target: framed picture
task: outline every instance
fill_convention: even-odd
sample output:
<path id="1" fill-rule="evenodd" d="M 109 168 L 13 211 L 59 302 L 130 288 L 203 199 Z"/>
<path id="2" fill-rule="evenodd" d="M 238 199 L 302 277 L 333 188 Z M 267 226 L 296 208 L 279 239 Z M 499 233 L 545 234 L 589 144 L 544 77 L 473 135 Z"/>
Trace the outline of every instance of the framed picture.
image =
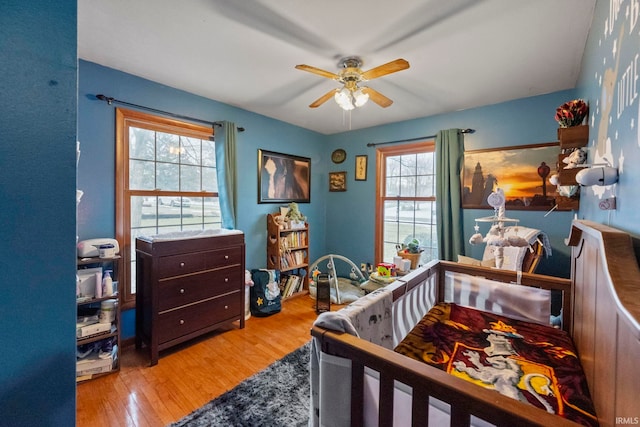
<path id="1" fill-rule="evenodd" d="M 355 181 L 366 181 L 367 177 L 367 163 L 368 159 L 367 155 L 357 155 L 355 158 Z"/>
<path id="2" fill-rule="evenodd" d="M 342 191 L 346 191 L 346 183 L 347 179 L 346 177 L 347 173 L 344 171 L 339 172 L 329 172 L 329 191 L 336 192 Z"/>
<path id="3" fill-rule="evenodd" d="M 509 210 L 549 210 L 556 205 L 557 190 L 555 186 L 549 183 L 549 177 L 556 172 L 560 148 L 558 143 L 543 143 L 545 144 L 526 145 L 484 150 L 468 151 L 464 153 L 464 164 L 462 186 L 462 202 L 463 208 L 479 208 L 493 209 L 487 202 L 488 195 L 496 188 L 503 188 L 506 198 L 505 206 Z"/>
<path id="4" fill-rule="evenodd" d="M 311 163 L 310 158 L 285 154 L 258 149 L 258 203 L 286 203 L 291 202 L 306 203 L 310 203 L 310 173 Z"/>

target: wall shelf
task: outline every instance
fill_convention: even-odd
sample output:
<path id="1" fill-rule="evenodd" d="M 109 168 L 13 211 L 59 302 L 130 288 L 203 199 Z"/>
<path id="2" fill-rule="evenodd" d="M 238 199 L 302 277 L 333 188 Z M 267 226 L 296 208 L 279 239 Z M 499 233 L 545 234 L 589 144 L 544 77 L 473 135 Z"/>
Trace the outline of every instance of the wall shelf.
<path id="1" fill-rule="evenodd" d="M 589 140 L 589 125 L 581 125 L 565 128 L 558 128 L 557 133 L 561 152 L 558 157 L 557 168 L 558 184 L 561 186 L 578 186 L 576 179 L 576 175 L 582 168 L 577 168 L 565 169 L 564 159 L 572 154 L 572 152 L 587 145 Z M 578 189 L 572 197 L 568 197 L 557 195 L 556 202 L 560 209 L 565 209 L 577 210 L 579 207 L 580 190 Z"/>
<path id="2" fill-rule="evenodd" d="M 558 128 L 557 133 L 560 144 L 561 149 L 570 149 L 583 147 L 588 144 L 589 132 L 589 125 L 581 125 L 577 126 L 563 128 Z"/>

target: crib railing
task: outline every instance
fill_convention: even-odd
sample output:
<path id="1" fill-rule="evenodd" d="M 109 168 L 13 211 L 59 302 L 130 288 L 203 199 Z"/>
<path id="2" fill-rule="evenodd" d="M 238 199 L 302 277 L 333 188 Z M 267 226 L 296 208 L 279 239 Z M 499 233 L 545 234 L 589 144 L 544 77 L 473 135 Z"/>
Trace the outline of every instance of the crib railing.
<path id="1" fill-rule="evenodd" d="M 469 426 L 473 416 L 498 426 L 574 426 L 578 424 L 494 392 L 490 392 L 445 372 L 348 334 L 337 332 L 314 326 L 311 332 L 319 341 L 320 350 L 327 354 L 351 360 L 351 426 L 365 426 L 365 413 L 371 399 L 365 396 L 365 383 L 372 370 L 379 379 L 376 400 L 377 426 L 392 426 L 394 417 L 394 402 L 398 392 L 398 382 L 410 388 L 412 426 L 429 426 L 429 402 L 436 399 L 448 405 L 450 426 Z M 569 303 L 570 280 L 547 276 L 524 274 L 518 278 L 515 272 L 477 267 L 472 267 L 440 261 L 435 261 L 403 277 L 390 286 L 394 298 L 393 317 L 394 346 L 400 342 L 436 301 L 442 301 L 444 296 L 444 277 L 446 271 L 454 271 L 506 282 L 513 282 L 545 288 L 562 290 L 567 297 L 563 297 L 563 302 Z M 367 393 L 371 393 L 371 387 L 367 386 Z"/>
<path id="2" fill-rule="evenodd" d="M 365 395 L 365 368 L 371 369 L 379 374 L 378 407 L 378 426 L 392 426 L 394 417 L 394 397 L 397 392 L 396 381 L 411 388 L 411 426 L 429 426 L 429 407 L 430 399 L 437 399 L 449 406 L 450 426 L 471 426 L 472 415 L 497 426 L 579 426 L 576 423 L 543 411 L 535 407 L 484 389 L 440 370 L 345 333 L 338 333 L 315 327 L 312 330 L 312 335 L 321 339 L 323 352 L 351 360 L 351 426 L 365 426 L 364 414 L 366 410 Z"/>
<path id="3" fill-rule="evenodd" d="M 390 287 L 394 295 L 394 300 L 392 316 L 393 320 L 393 342 L 394 348 L 407 335 L 414 326 L 429 310 L 435 304 L 438 281 L 438 275 L 437 262 L 433 262 L 421 269 L 413 272 L 406 276 L 401 277 Z"/>

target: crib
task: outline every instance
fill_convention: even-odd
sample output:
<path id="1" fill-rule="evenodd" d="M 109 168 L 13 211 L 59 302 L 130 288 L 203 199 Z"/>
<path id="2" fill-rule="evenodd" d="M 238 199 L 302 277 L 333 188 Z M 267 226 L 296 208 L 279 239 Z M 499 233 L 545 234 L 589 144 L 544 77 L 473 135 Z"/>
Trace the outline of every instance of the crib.
<path id="1" fill-rule="evenodd" d="M 634 248 L 637 242 L 627 233 L 596 223 L 575 220 L 566 243 L 572 247 L 571 279 L 566 279 L 437 261 L 420 268 L 387 287 L 392 301 L 390 316 L 392 347 L 398 344 L 435 303 L 445 300 L 445 277 L 452 274 L 471 275 L 493 281 L 519 284 L 511 287 L 516 293 L 530 286 L 559 293 L 562 304 L 562 327 L 571 334 L 584 372 L 599 424 L 604 427 L 639 422 L 640 410 L 636 406 L 640 385 L 640 371 L 633 365 L 640 354 L 640 273 Z M 329 328 L 320 321 L 312 327 L 313 349 L 311 366 L 312 400 L 311 425 L 332 425 L 426 426 L 431 425 L 562 426 L 579 425 L 574 422 L 476 385 L 421 362 L 411 359 L 375 342 L 355 336 L 354 331 L 340 332 Z"/>

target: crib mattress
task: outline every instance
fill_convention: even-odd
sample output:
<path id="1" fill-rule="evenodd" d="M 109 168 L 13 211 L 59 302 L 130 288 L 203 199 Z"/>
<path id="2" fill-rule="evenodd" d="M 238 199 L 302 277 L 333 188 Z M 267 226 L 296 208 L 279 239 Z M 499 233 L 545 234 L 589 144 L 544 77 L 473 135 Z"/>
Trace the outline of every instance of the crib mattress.
<path id="1" fill-rule="evenodd" d="M 598 426 L 593 403 L 590 397 L 585 376 L 571 338 L 565 331 L 547 326 L 514 319 L 450 303 L 439 303 L 432 308 L 395 349 L 398 353 L 429 364 L 468 381 L 588 426 Z"/>

